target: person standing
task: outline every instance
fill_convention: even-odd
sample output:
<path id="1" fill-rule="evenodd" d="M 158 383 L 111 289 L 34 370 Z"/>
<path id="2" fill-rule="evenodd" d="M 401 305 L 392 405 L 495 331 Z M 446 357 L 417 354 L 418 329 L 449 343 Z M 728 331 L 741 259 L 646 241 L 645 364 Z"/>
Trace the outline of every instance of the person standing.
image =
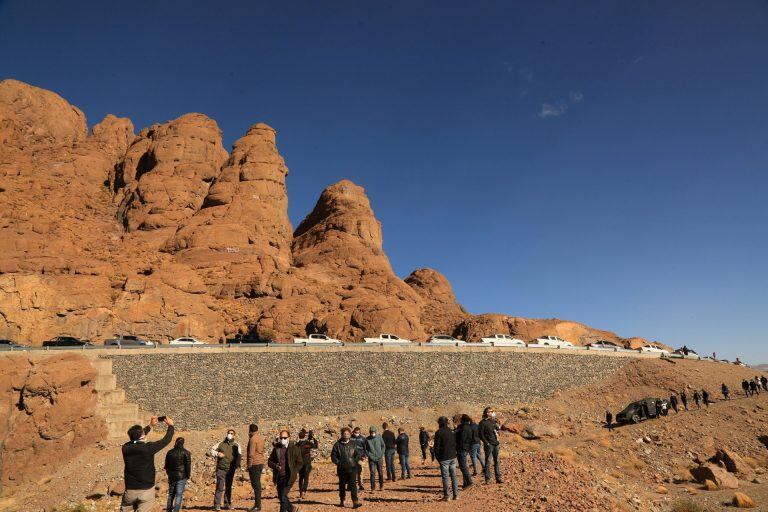
<path id="1" fill-rule="evenodd" d="M 679 412 L 678 401 L 677 397 L 674 393 L 670 395 L 670 405 L 677 415 Z"/>
<path id="2" fill-rule="evenodd" d="M 383 431 L 381 435 L 385 445 L 385 453 L 386 475 L 388 481 L 396 482 L 396 473 L 394 457 L 396 450 L 396 438 L 395 433 L 388 429 L 388 425 L 385 421 L 382 425 Z"/>
<path id="3" fill-rule="evenodd" d="M 490 466 L 492 458 L 494 465 L 494 475 L 497 483 L 502 483 L 499 461 L 499 453 L 498 426 L 496 420 L 496 414 L 492 407 L 488 406 L 483 412 L 483 418 L 479 425 L 479 430 L 481 441 L 483 442 L 485 459 L 484 467 L 486 484 L 490 483 Z"/>
<path id="4" fill-rule="evenodd" d="M 761 387 L 761 384 L 758 376 L 755 376 L 754 380 L 753 381 L 755 385 L 754 388 L 756 393 L 759 395 Z"/>
<path id="5" fill-rule="evenodd" d="M 710 401 L 710 397 L 709 392 L 703 389 L 702 392 L 702 398 L 704 405 L 708 408 Z"/>
<path id="6" fill-rule="evenodd" d="M 299 507 L 292 504 L 289 499 L 288 493 L 298 477 L 299 472 L 303 464 L 303 460 L 301 451 L 295 443 L 290 440 L 290 432 L 284 428 L 280 433 L 278 441 L 274 446 L 267 463 L 269 468 L 273 470 L 273 481 L 275 485 L 278 499 L 280 504 L 279 512 L 298 512 Z"/>
<path id="7" fill-rule="evenodd" d="M 473 432 L 472 443 L 470 449 L 470 455 L 473 472 L 473 476 L 477 476 L 477 464 L 479 464 L 482 471 L 484 468 L 484 463 L 481 454 L 481 442 L 479 434 L 479 425 L 472 418 L 471 422 L 472 434 Z"/>
<path id="8" fill-rule="evenodd" d="M 424 426 L 420 426 L 419 431 L 419 444 L 421 449 L 422 457 L 422 463 L 426 465 L 427 457 L 427 451 L 429 447 L 429 435 Z"/>
<path id="9" fill-rule="evenodd" d="M 241 463 L 241 450 L 239 444 L 235 441 L 236 433 L 234 429 L 229 429 L 224 440 L 211 448 L 211 456 L 215 458 L 216 462 L 216 484 L 214 498 L 214 510 L 218 511 L 222 509 L 222 497 L 223 499 L 223 507 L 226 511 L 232 507 L 231 499 L 234 476 Z"/>
<path id="10" fill-rule="evenodd" d="M 299 474 L 299 483 L 300 499 L 304 499 L 309 485 L 309 477 L 312 470 L 312 462 L 313 458 L 312 451 L 318 449 L 318 442 L 312 430 L 308 431 L 302 427 L 299 433 L 299 440 L 296 444 L 302 452 L 303 464 Z"/>
<path id="11" fill-rule="evenodd" d="M 749 386 L 750 395 L 753 396 L 758 393 L 757 388 L 755 381 L 751 380 L 747 382 Z"/>
<path id="12" fill-rule="evenodd" d="M 468 460 L 470 456 L 473 434 L 471 424 L 471 419 L 468 415 L 464 414 L 460 416 L 458 428 L 455 429 L 456 443 L 456 447 L 458 463 L 463 479 L 462 487 L 465 489 L 473 485 L 472 477 L 470 473 Z"/>
<path id="13" fill-rule="evenodd" d="M 411 470 L 409 460 L 409 437 L 405 432 L 403 428 L 398 428 L 398 436 L 395 443 L 398 456 L 401 468 L 401 479 L 412 479 Z"/>
<path id="14" fill-rule="evenodd" d="M 694 402 L 696 405 L 698 410 L 700 408 L 701 397 L 698 390 L 694 390 L 693 397 Z"/>
<path id="15" fill-rule="evenodd" d="M 368 461 L 368 465 L 370 473 L 371 491 L 375 491 L 376 473 L 378 471 L 379 483 L 379 490 L 383 491 L 384 480 L 382 467 L 385 454 L 385 445 L 381 436 L 377 434 L 377 430 L 375 426 L 371 426 L 369 430 L 370 434 L 366 439 L 367 443 L 366 448 L 366 454 Z"/>
<path id="16" fill-rule="evenodd" d="M 146 437 L 152 429 L 158 422 L 158 417 L 152 417 L 149 425 L 143 428 L 139 425 L 133 425 L 127 432 L 129 439 L 121 448 L 124 464 L 124 475 L 125 491 L 122 496 L 120 512 L 150 512 L 154 504 L 155 498 L 155 477 L 156 473 L 153 456 L 169 444 L 173 438 L 174 432 L 173 420 L 169 417 L 165 417 L 164 421 L 168 428 L 163 438 L 154 442 L 146 442 Z"/>
<path id="17" fill-rule="evenodd" d="M 745 378 L 742 382 L 742 387 L 746 397 L 749 397 L 750 395 L 750 387 L 749 383 Z"/>
<path id="18" fill-rule="evenodd" d="M 341 437 L 334 445 L 331 452 L 331 461 L 336 465 L 339 489 L 340 506 L 345 507 L 346 490 L 349 490 L 352 498 L 353 508 L 359 508 L 361 505 L 358 500 L 356 478 L 355 474 L 360 461 L 360 454 L 356 443 L 351 440 L 351 431 L 348 426 L 341 429 Z"/>
<path id="19" fill-rule="evenodd" d="M 366 459 L 367 453 L 367 439 L 362 435 L 360 427 L 355 427 L 352 432 L 352 441 L 358 450 L 360 456 L 358 457 L 356 476 L 359 491 L 365 490 L 362 482 L 362 466 L 361 461 Z"/>
<path id="20" fill-rule="evenodd" d="M 261 510 L 261 493 L 262 489 L 261 476 L 263 474 L 265 462 L 265 449 L 266 441 L 263 435 L 259 433 L 258 425 L 252 423 L 249 427 L 249 439 L 246 450 L 247 456 L 246 465 L 250 481 L 254 494 L 254 505 L 248 512 L 257 512 Z"/>
<path id="21" fill-rule="evenodd" d="M 730 396 L 730 391 L 728 387 L 725 383 L 722 383 L 721 387 L 721 391 L 725 400 L 730 400 L 729 394 Z"/>
<path id="22" fill-rule="evenodd" d="M 448 427 L 448 418 L 443 416 L 438 419 L 438 429 L 435 434 L 434 439 L 435 456 L 440 466 L 440 470 L 442 481 L 443 501 L 449 501 L 449 484 L 452 491 L 452 495 L 454 500 L 458 499 L 458 482 L 456 474 L 456 459 L 457 455 L 456 444 L 456 434 Z"/>
<path id="23" fill-rule="evenodd" d="M 607 427 L 609 431 L 613 431 L 613 416 L 611 412 L 607 410 L 606 409 L 605 418 L 605 422 Z"/>
<path id="24" fill-rule="evenodd" d="M 684 389 L 680 392 L 680 399 L 683 405 L 684 410 L 688 412 L 688 402 L 687 395 Z"/>
<path id="25" fill-rule="evenodd" d="M 178 437 L 175 442 L 174 447 L 166 453 L 164 468 L 168 479 L 168 500 L 166 510 L 168 512 L 179 512 L 182 505 L 183 495 L 186 484 L 191 475 L 191 453 L 183 447 L 185 441 L 183 437 Z"/>
<path id="26" fill-rule="evenodd" d="M 762 386 L 764 391 L 768 391 L 768 378 L 764 375 L 763 374 L 760 378 Z"/>

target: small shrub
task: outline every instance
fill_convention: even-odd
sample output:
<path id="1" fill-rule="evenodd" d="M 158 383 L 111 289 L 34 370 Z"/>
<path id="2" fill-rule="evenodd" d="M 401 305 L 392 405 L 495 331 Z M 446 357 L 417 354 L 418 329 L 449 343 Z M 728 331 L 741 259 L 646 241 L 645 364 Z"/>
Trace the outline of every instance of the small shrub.
<path id="1" fill-rule="evenodd" d="M 690 500 L 679 500 L 674 502 L 672 506 L 672 512 L 707 512 L 704 508 L 698 504 Z"/>

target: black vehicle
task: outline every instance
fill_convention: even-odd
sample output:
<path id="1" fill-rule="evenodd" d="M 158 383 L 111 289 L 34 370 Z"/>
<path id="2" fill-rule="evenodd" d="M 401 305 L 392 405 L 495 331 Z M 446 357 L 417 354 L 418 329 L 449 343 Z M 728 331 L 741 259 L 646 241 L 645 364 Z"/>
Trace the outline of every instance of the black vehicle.
<path id="1" fill-rule="evenodd" d="M 43 342 L 43 347 L 76 347 L 88 345 L 92 343 L 70 336 L 58 336 Z"/>
<path id="2" fill-rule="evenodd" d="M 137 336 L 133 335 L 116 335 L 116 337 L 112 339 L 105 340 L 105 346 L 152 346 L 156 345 L 153 342 L 145 340 Z"/>
<path id="3" fill-rule="evenodd" d="M 668 414 L 669 406 L 668 402 L 663 399 L 650 397 L 630 403 L 625 409 L 618 413 L 616 417 L 616 422 L 620 424 L 625 424 L 630 423 L 635 424 L 647 419 L 656 418 L 662 415 L 666 416 Z"/>
<path id="4" fill-rule="evenodd" d="M 270 342 L 260 339 L 256 334 L 250 333 L 245 334 L 237 333 L 234 338 L 228 338 L 226 341 L 227 344 L 267 344 Z"/>
<path id="5" fill-rule="evenodd" d="M 24 346 L 17 343 L 11 340 L 4 339 L 0 339 L 0 350 L 2 350 L 24 348 Z"/>

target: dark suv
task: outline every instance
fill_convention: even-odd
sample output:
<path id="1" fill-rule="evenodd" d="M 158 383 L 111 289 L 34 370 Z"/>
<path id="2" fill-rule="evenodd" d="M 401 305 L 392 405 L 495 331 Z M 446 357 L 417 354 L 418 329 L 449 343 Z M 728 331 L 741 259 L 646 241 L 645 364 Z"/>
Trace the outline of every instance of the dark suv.
<path id="1" fill-rule="evenodd" d="M 635 424 L 647 419 L 654 418 L 668 414 L 669 406 L 667 401 L 659 398 L 646 398 L 631 403 L 623 410 L 616 415 L 616 422 L 620 424 L 625 424 L 630 423 Z"/>
<path id="2" fill-rule="evenodd" d="M 24 348 L 24 346 L 17 343 L 11 340 L 4 339 L 0 339 L 0 350 L 9 349 L 13 349 Z"/>
<path id="3" fill-rule="evenodd" d="M 70 336 L 58 336 L 43 342 L 43 347 L 79 347 L 89 345 L 92 343 Z"/>

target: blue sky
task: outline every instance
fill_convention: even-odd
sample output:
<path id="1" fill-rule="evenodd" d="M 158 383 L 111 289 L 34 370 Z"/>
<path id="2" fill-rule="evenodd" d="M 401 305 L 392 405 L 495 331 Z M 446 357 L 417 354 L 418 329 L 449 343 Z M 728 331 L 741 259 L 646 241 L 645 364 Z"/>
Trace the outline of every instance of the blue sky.
<path id="1" fill-rule="evenodd" d="M 263 120 L 277 129 L 279 148 L 292 172 L 288 179 L 291 218 L 294 226 L 311 210 L 322 188 L 345 177 L 365 186 L 384 229 L 385 248 L 400 277 L 421 266 L 433 267 L 449 277 L 461 302 L 472 312 L 500 312 L 524 316 L 574 319 L 627 336 L 636 335 L 755 362 L 768 362 L 765 321 L 768 311 L 768 116 L 768 3 L 761 1 L 634 2 L 613 0 L 586 2 L 170 2 L 0 2 L 0 77 L 12 77 L 55 91 L 83 109 L 92 125 L 108 113 L 130 117 L 138 128 L 192 111 L 207 113 L 222 127 L 227 148 L 252 124 Z"/>

